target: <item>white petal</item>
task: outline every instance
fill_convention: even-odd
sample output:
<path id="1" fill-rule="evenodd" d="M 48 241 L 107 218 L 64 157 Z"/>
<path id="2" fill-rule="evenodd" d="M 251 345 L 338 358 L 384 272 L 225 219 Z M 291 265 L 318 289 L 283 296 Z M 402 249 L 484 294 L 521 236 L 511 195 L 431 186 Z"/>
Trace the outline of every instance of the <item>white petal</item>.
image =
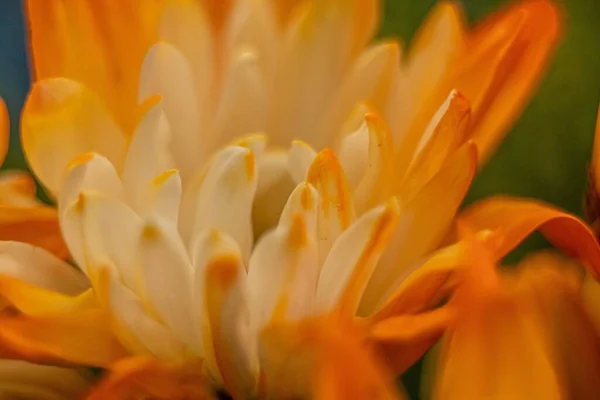
<path id="1" fill-rule="evenodd" d="M 138 253 L 142 282 L 141 297 L 147 301 L 160 317 L 175 333 L 180 340 L 191 345 L 196 340 L 193 325 L 191 309 L 192 293 L 192 266 L 184 246 L 174 226 L 160 219 L 156 218 L 146 222 L 140 236 Z"/>
<path id="2" fill-rule="evenodd" d="M 219 107 L 216 114 L 216 136 L 219 140 L 211 144 L 211 148 L 217 148 L 239 136 L 257 132 L 264 131 L 267 113 L 267 93 L 264 78 L 258 66 L 256 55 L 249 51 L 243 51 L 235 55 L 224 80 Z"/>
<path id="3" fill-rule="evenodd" d="M 324 131 L 323 128 L 330 126 L 324 120 L 332 117 L 329 113 L 332 102 L 336 99 L 338 89 L 352 64 L 373 33 L 376 22 L 376 2 L 369 0 L 347 1 L 315 1 L 300 10 L 287 26 L 285 41 L 282 46 L 281 62 L 274 80 L 274 90 L 272 110 L 267 131 L 273 136 L 276 145 L 285 145 L 294 139 L 302 139 L 318 150 L 330 144 L 336 132 Z"/>
<path id="4" fill-rule="evenodd" d="M 72 206 L 80 208 L 81 218 L 80 235 L 83 239 L 84 269 L 92 279 L 100 268 L 108 268 L 123 280 L 124 284 L 135 291 L 139 286 L 139 276 L 134 260 L 136 245 L 141 227 L 141 219 L 126 205 L 121 201 L 91 192 L 83 192 L 80 197 L 79 202 Z M 71 232 L 65 236 L 70 244 Z M 77 235 L 76 231 L 71 235 Z"/>
<path id="5" fill-rule="evenodd" d="M 167 0 L 163 7 L 158 30 L 159 38 L 177 48 L 186 58 L 193 80 L 189 85 L 195 85 L 197 99 L 202 104 L 208 96 L 213 78 L 214 70 L 213 44 L 214 38 L 209 22 L 199 3 L 195 1 Z M 200 112 L 199 108 L 196 112 Z"/>
<path id="6" fill-rule="evenodd" d="M 308 234 L 312 237 L 316 237 L 317 231 L 317 221 L 319 202 L 319 196 L 315 188 L 311 185 L 305 182 L 303 182 L 296 187 L 289 197 L 280 218 L 279 225 L 290 225 L 293 221 L 295 215 L 299 213 L 305 216 Z"/>
<path id="7" fill-rule="evenodd" d="M 148 52 L 142 66 L 138 99 L 144 100 L 153 95 L 161 95 L 163 100 L 163 108 L 171 127 L 172 137 L 170 147 L 177 167 L 185 177 L 194 171 L 196 166 L 203 156 L 203 150 L 201 133 L 202 129 L 199 113 L 200 107 L 198 97 L 193 84 L 192 72 L 186 59 L 181 52 L 171 45 L 164 42 L 158 42 Z"/>
<path id="8" fill-rule="evenodd" d="M 182 193 L 182 187 L 181 178 L 177 170 L 168 170 L 155 177 L 152 183 L 152 191 L 150 194 L 150 214 L 155 215 L 165 220 L 173 223 L 173 226 L 177 226 Z"/>
<path id="9" fill-rule="evenodd" d="M 161 360 L 168 361 L 176 361 L 183 360 L 185 356 L 185 349 L 183 345 L 173 334 L 168 328 L 162 325 L 147 314 L 141 301 L 135 294 L 124 286 L 116 279 L 111 277 L 109 284 L 109 307 L 114 317 L 153 355 Z"/>
<path id="10" fill-rule="evenodd" d="M 289 223 L 283 224 L 263 236 L 256 246 L 251 257 L 248 275 L 249 293 L 249 301 L 252 318 L 253 331 L 257 332 L 273 318 L 287 318 L 296 319 L 312 313 L 319 269 L 317 245 L 314 236 L 310 235 L 305 215 L 296 212 Z"/>
<path id="11" fill-rule="evenodd" d="M 85 276 L 74 267 L 61 260 L 52 254 L 43 249 L 35 247 L 25 243 L 0 241 L 0 274 L 5 275 L 22 280 L 33 285 L 71 295 L 79 294 L 89 288 L 89 283 Z"/>
<path id="12" fill-rule="evenodd" d="M 257 186 L 256 163 L 253 153 L 250 149 L 237 146 L 232 146 L 225 149 L 215 157 L 198 190 L 194 201 L 195 214 L 193 231 L 190 240 L 196 235 L 207 230 L 218 229 L 233 237 L 240 246 L 245 260 L 249 256 L 253 240 L 251 220 L 251 213 L 253 201 Z"/>
<path id="13" fill-rule="evenodd" d="M 122 178 L 129 204 L 139 213 L 144 214 L 148 209 L 148 200 L 151 189 L 151 183 L 155 176 L 173 166 L 173 161 L 168 148 L 171 134 L 169 124 L 162 108 L 160 101 L 148 111 L 136 129 L 126 157 Z"/>
<path id="14" fill-rule="evenodd" d="M 225 377 L 232 373 L 232 369 L 239 369 L 235 373 L 252 381 L 257 369 L 256 337 L 249 333 L 249 319 L 246 289 L 247 284 L 244 268 L 241 262 L 239 245 L 232 238 L 216 229 L 200 233 L 193 247 L 194 283 L 194 307 L 200 330 L 198 337 L 202 337 L 205 358 L 209 369 L 219 382 L 223 383 Z M 216 270 L 219 260 L 231 260 L 227 265 L 235 265 L 234 269 L 228 272 L 232 274 L 227 276 L 228 271 L 221 271 L 222 277 Z M 218 353 L 224 344 L 235 358 L 229 359 Z M 225 298 L 218 299 L 214 294 L 221 291 Z M 207 287 L 207 285 L 215 285 L 218 287 Z"/>
<path id="15" fill-rule="evenodd" d="M 69 165 L 59 197 L 58 203 L 60 216 L 65 208 L 74 202 L 82 191 L 93 191 L 98 192 L 108 197 L 113 197 L 120 200 L 123 196 L 123 186 L 117 172 L 107 158 L 95 153 L 87 153 L 78 157 Z"/>
<path id="16" fill-rule="evenodd" d="M 371 210 L 360 217 L 357 221 L 341 234 L 334 244 L 323 266 L 319 279 L 316 298 L 317 306 L 320 311 L 326 312 L 338 307 L 343 309 L 353 316 L 356 311 L 360 299 L 383 251 L 395 228 L 399 215 L 399 207 L 396 200 L 392 199 L 386 204 Z"/>
<path id="17" fill-rule="evenodd" d="M 300 140 L 294 140 L 289 151 L 288 166 L 288 170 L 292 178 L 296 184 L 306 180 L 308 171 L 317 153 L 306 143 Z"/>
<path id="18" fill-rule="evenodd" d="M 365 122 L 354 132 L 349 134 L 343 138 L 340 146 L 339 157 L 340 163 L 348 179 L 349 184 L 351 188 L 356 188 L 362 179 L 368 164 L 369 140 L 369 131 Z"/>

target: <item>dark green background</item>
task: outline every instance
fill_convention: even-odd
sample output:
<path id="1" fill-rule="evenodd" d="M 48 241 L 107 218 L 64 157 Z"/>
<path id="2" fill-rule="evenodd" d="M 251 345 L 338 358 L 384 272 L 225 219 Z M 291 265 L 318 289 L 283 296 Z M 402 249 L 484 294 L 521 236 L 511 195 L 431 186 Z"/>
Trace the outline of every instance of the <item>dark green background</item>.
<path id="1" fill-rule="evenodd" d="M 493 194 L 510 194 L 544 199 L 577 214 L 581 214 L 582 196 L 586 180 L 586 165 L 590 157 L 597 108 L 600 99 L 600 0 L 562 0 L 566 15 L 566 32 L 553 63 L 539 91 L 492 159 L 476 179 L 466 201 L 471 202 Z M 18 145 L 18 113 L 28 89 L 28 77 L 24 38 L 24 31 L 19 0 L 3 0 L 0 6 L 0 94 L 7 102 L 12 119 L 12 147 L 5 167 L 26 168 Z M 381 36 L 399 37 L 407 44 L 428 11 L 436 2 L 432 0 L 387 0 Z M 463 4 L 469 21 L 474 21 L 508 1 L 504 0 L 464 0 Z M 411 396 L 416 397 L 418 381 L 418 368 L 411 370 L 406 379 Z M 518 256 L 531 249 L 544 246 L 544 242 L 537 236 L 520 249 Z"/>

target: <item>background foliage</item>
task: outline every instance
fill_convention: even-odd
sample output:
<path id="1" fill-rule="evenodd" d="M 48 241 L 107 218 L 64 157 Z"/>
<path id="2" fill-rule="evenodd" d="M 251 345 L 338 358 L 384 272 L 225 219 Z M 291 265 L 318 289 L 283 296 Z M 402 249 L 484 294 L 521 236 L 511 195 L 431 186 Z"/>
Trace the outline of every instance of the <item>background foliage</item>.
<path id="1" fill-rule="evenodd" d="M 490 162 L 478 176 L 469 193 L 467 203 L 494 194 L 509 194 L 543 199 L 577 214 L 581 214 L 582 196 L 586 180 L 586 165 L 590 156 L 596 115 L 600 94 L 600 0 L 562 0 L 566 22 L 565 36 L 552 65 L 538 93 Z M 18 145 L 18 129 L 19 113 L 29 86 L 23 24 L 20 0 L 2 0 L 0 7 L 0 95 L 6 100 L 11 116 L 12 146 L 5 167 L 27 168 Z M 406 48 L 420 23 L 436 0 L 386 0 L 380 36 L 401 38 Z M 469 21 L 475 21 L 508 1 L 504 0 L 462 0 Z M 419 365 L 404 377 L 413 399 L 417 395 Z M 537 237 L 521 247 L 516 256 L 545 245 L 541 238 Z"/>

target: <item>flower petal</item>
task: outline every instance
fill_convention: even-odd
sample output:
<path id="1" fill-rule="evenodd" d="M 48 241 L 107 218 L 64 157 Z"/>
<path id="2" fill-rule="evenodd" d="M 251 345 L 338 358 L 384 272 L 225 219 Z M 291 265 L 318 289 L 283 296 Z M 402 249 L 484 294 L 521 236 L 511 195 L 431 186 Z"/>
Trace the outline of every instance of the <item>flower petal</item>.
<path id="1" fill-rule="evenodd" d="M 399 216 L 399 207 L 396 199 L 390 199 L 386 204 L 373 209 L 363 215 L 352 225 L 338 237 L 324 262 L 319 279 L 316 295 L 316 306 L 323 311 L 335 310 L 349 315 L 353 317 L 372 273 L 376 266 L 380 256 L 383 252 L 395 229 Z"/>
<path id="2" fill-rule="evenodd" d="M 438 172 L 449 158 L 464 142 L 466 138 L 466 131 L 470 118 L 470 105 L 467 99 L 458 92 L 453 90 L 432 119 L 424 134 L 421 138 L 414 155 L 413 160 L 405 177 L 405 182 L 399 187 L 404 199 L 410 199 Z"/>
<path id="3" fill-rule="evenodd" d="M 161 360 L 174 361 L 182 361 L 185 357 L 185 347 L 168 328 L 148 315 L 141 300 L 130 290 L 120 283 L 109 271 L 104 269 L 99 274 L 98 290 L 106 303 L 106 311 L 110 318 L 108 322 L 115 334 L 127 349 L 134 354 L 151 355 Z"/>
<path id="4" fill-rule="evenodd" d="M 185 374 L 154 359 L 138 357 L 133 357 L 120 361 L 111 367 L 110 374 L 98 384 L 86 398 L 86 400 L 123 399 L 135 398 L 140 396 L 161 399 L 180 399 L 189 396 L 194 399 L 201 400 L 209 400 L 213 398 L 207 387 L 206 378 L 197 374 Z"/>
<path id="5" fill-rule="evenodd" d="M 326 130 L 331 126 L 326 119 L 334 116 L 329 113 L 330 105 L 335 99 L 339 87 L 344 77 L 374 32 L 378 17 L 378 2 L 373 0 L 311 0 L 295 17 L 288 27 L 284 41 L 281 65 L 275 79 L 270 124 L 266 131 L 271 134 L 276 145 L 285 145 L 295 138 L 303 138 L 313 147 L 319 149 L 332 144 L 334 132 Z M 300 75 L 297 71 L 306 71 Z"/>
<path id="6" fill-rule="evenodd" d="M 480 160 L 487 160 L 499 144 L 504 135 L 532 96 L 547 67 L 560 38 L 562 30 L 561 16 L 557 5 L 550 1 L 542 0 L 530 0 L 516 3 L 480 22 L 469 36 L 467 56 L 461 62 L 451 80 L 456 88 L 472 101 L 473 109 L 472 131 L 471 136 L 480 150 Z M 489 85 L 479 84 L 482 75 L 491 74 Z M 499 42 L 504 46 L 499 49 L 494 45 Z"/>
<path id="7" fill-rule="evenodd" d="M 99 154 L 93 153 L 84 153 L 72 160 L 67 168 L 64 183 L 61 189 L 58 200 L 59 213 L 61 216 L 66 208 L 78 199 L 79 195 L 84 191 L 94 191 L 108 197 L 112 197 L 119 199 L 123 199 L 123 186 L 116 170 L 109 160 Z"/>
<path id="8" fill-rule="evenodd" d="M 314 235 L 309 229 L 311 223 L 309 220 L 311 212 L 298 211 L 283 220 L 277 228 L 265 234 L 257 244 L 250 260 L 248 276 L 249 300 L 253 332 L 259 332 L 271 319 L 290 319 L 294 320 L 309 315 L 313 312 L 315 294 L 319 271 L 317 247 Z"/>
<path id="9" fill-rule="evenodd" d="M 410 161 L 419 140 L 436 109 L 441 105 L 449 89 L 445 91 L 440 99 L 432 99 L 432 93 L 435 94 L 447 73 L 448 65 L 463 51 L 465 38 L 462 13 L 459 4 L 451 2 L 440 2 L 432 10 L 416 35 L 401 71 L 400 78 L 395 92 L 395 96 L 391 98 L 385 118 L 389 125 L 394 138 L 394 142 L 399 152 L 400 163 L 403 159 L 406 166 L 399 168 L 399 175 L 403 175 L 404 169 Z M 432 108 L 425 116 L 423 112 L 425 105 Z"/>
<path id="10" fill-rule="evenodd" d="M 104 156 L 114 165 L 117 170 L 121 168 L 126 149 L 126 142 L 121 130 L 106 109 L 97 95 L 82 84 L 65 78 L 50 78 L 35 83 L 26 102 L 22 118 L 22 143 L 24 151 L 31 168 L 46 187 L 54 194 L 58 192 L 62 184 L 65 171 L 69 163 L 79 155 L 90 152 L 95 152 Z"/>
<path id="11" fill-rule="evenodd" d="M 344 319 L 320 317 L 304 319 L 297 322 L 281 322 L 269 325 L 261 334 L 261 363 L 264 367 L 267 397 L 284 398 L 351 399 L 393 399 L 402 398 L 395 390 L 392 377 L 382 366 L 377 364 L 369 348 L 365 346 L 355 326 Z"/>
<path id="12" fill-rule="evenodd" d="M 225 73 L 225 77 L 221 91 L 218 110 L 216 110 L 215 137 L 219 141 L 212 144 L 212 148 L 218 148 L 237 137 L 265 130 L 268 106 L 268 96 L 265 78 L 259 68 L 259 58 L 257 54 L 247 49 L 243 49 L 233 54 L 229 67 Z"/>
<path id="13" fill-rule="evenodd" d="M 159 317 L 168 327 L 172 329 L 178 338 L 185 343 L 193 343 L 195 331 L 192 326 L 192 318 L 190 306 L 192 299 L 192 266 L 185 247 L 178 234 L 176 227 L 162 220 L 155 218 L 146 221 L 140 234 L 138 253 L 141 274 L 142 286 L 140 292 L 142 299 L 146 300 Z"/>
<path id="14" fill-rule="evenodd" d="M 150 203 L 151 213 L 166 221 L 170 221 L 176 227 L 178 223 L 179 211 L 182 195 L 182 184 L 180 175 L 177 170 L 172 169 L 163 172 L 154 178 L 152 182 L 152 190 L 150 194 Z"/>
<path id="15" fill-rule="evenodd" d="M 128 202 L 138 213 L 143 214 L 148 212 L 148 200 L 151 196 L 153 179 L 159 174 L 173 167 L 173 161 L 168 147 L 171 136 L 170 126 L 162 109 L 160 100 L 148 110 L 137 127 L 128 150 L 122 174 L 123 185 L 125 189 Z"/>
<path id="16" fill-rule="evenodd" d="M 288 155 L 288 170 L 292 178 L 296 184 L 304 181 L 307 177 L 309 169 L 317 154 L 308 144 L 300 140 L 293 140 Z"/>
<path id="17" fill-rule="evenodd" d="M 196 92 L 191 68 L 184 55 L 177 48 L 161 40 L 149 50 L 143 63 L 140 79 L 138 99 L 143 101 L 152 96 L 159 94 L 162 98 L 162 106 L 172 131 L 170 149 L 177 164 L 176 166 L 185 178 L 195 172 L 195 167 L 205 154 L 206 149 L 202 144 L 202 136 L 198 133 L 202 131 L 202 124 L 198 110 L 202 109 L 200 100 Z"/>
<path id="18" fill-rule="evenodd" d="M 406 205 L 401 205 L 401 217 L 395 233 L 370 280 L 362 300 L 359 311 L 360 315 L 369 315 L 378 309 L 405 277 L 405 271 L 429 252 L 436 248 L 448 231 L 455 214 L 464 197 L 475 172 L 477 157 L 474 145 L 468 144 L 460 149 L 431 181 Z"/>
<path id="19" fill-rule="evenodd" d="M 88 309 L 97 306 L 92 290 L 89 289 L 76 296 L 65 295 L 59 292 L 53 291 L 30 284 L 24 281 L 7 276 L 0 275 L 0 294 L 2 298 L 22 313 L 29 315 L 46 315 L 67 313 L 78 310 Z"/>
<path id="20" fill-rule="evenodd" d="M 580 220 L 576 217 L 539 201 L 498 196 L 481 201 L 471 206 L 461 214 L 460 219 L 473 228 L 479 230 L 489 229 L 497 232 L 499 242 L 494 251 L 494 257 L 499 260 L 506 255 L 534 231 L 539 229 L 542 234 L 554 245 L 562 250 L 567 254 L 581 261 L 596 279 L 600 278 L 600 248 L 592 231 Z"/>
<path id="21" fill-rule="evenodd" d="M 4 357 L 20 359 L 33 362 L 60 365 L 80 365 L 105 367 L 127 354 L 113 335 L 104 312 L 98 309 L 89 310 L 50 316 L 40 316 L 34 317 L 22 315 L 16 316 L 0 316 L 0 346 Z"/>
<path id="22" fill-rule="evenodd" d="M 187 223 L 192 229 L 187 232 L 183 229 L 184 237 L 190 238 L 188 244 L 193 242 L 194 236 L 206 230 L 218 229 L 232 236 L 241 247 L 244 259 L 248 259 L 251 249 L 253 240 L 251 220 L 252 205 L 257 186 L 256 161 L 252 150 L 237 146 L 231 146 L 226 148 L 217 155 L 200 183 L 196 185 L 194 194 L 191 198 L 192 219 Z"/>
<path id="23" fill-rule="evenodd" d="M 17 399 L 58 400 L 60 399 L 82 398 L 89 389 L 93 382 L 92 375 L 81 370 L 39 365 L 15 360 L 1 360 L 0 365 L 0 391 L 6 398 Z"/>
<path id="24" fill-rule="evenodd" d="M 350 191 L 345 175 L 337 158 L 331 149 L 327 148 L 317 154 L 309 169 L 306 181 L 317 189 L 320 201 L 318 224 L 319 256 L 321 265 L 336 239 L 344 230 L 348 228 L 355 218 L 355 214 Z"/>
<path id="25" fill-rule="evenodd" d="M 223 383 L 229 394 L 236 398 L 246 398 L 254 391 L 257 377 L 257 369 L 256 360 L 253 356 L 253 344 L 249 326 L 249 320 L 250 316 L 248 308 L 246 273 L 240 255 L 231 254 L 217 254 L 209 260 L 204 269 L 205 277 L 205 301 L 211 336 L 211 341 L 215 359 Z"/>
<path id="26" fill-rule="evenodd" d="M 15 242 L 0 242 L 0 274 L 21 280 L 35 286 L 49 290 L 55 291 L 69 295 L 77 295 L 88 289 L 89 284 L 85 276 L 75 268 L 45 250 L 30 245 L 25 243 Z"/>

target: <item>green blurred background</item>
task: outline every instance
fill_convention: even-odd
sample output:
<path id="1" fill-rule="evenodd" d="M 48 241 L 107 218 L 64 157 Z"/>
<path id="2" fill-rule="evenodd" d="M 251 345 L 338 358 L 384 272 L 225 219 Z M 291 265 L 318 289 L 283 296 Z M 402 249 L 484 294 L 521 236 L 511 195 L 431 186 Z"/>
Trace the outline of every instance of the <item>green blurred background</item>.
<path id="1" fill-rule="evenodd" d="M 582 197 L 586 180 L 586 166 L 590 157 L 596 114 L 600 97 L 600 0 L 562 0 L 562 4 L 566 14 L 566 32 L 553 63 L 537 94 L 492 159 L 476 179 L 468 195 L 467 203 L 494 194 L 510 194 L 543 199 L 577 214 L 581 214 Z M 5 167 L 27 168 L 18 145 L 18 115 L 29 86 L 23 24 L 20 0 L 3 0 L 0 9 L 0 94 L 6 101 L 11 115 L 12 145 Z M 386 0 L 381 36 L 401 38 L 408 45 L 420 23 L 436 1 L 432 0 Z M 463 5 L 469 22 L 475 21 L 508 1 L 504 0 L 463 0 Z M 418 366 L 404 376 L 411 398 L 416 398 L 418 383 Z M 546 245 L 541 238 L 537 237 L 523 245 L 514 257 L 518 257 L 525 252 Z"/>

